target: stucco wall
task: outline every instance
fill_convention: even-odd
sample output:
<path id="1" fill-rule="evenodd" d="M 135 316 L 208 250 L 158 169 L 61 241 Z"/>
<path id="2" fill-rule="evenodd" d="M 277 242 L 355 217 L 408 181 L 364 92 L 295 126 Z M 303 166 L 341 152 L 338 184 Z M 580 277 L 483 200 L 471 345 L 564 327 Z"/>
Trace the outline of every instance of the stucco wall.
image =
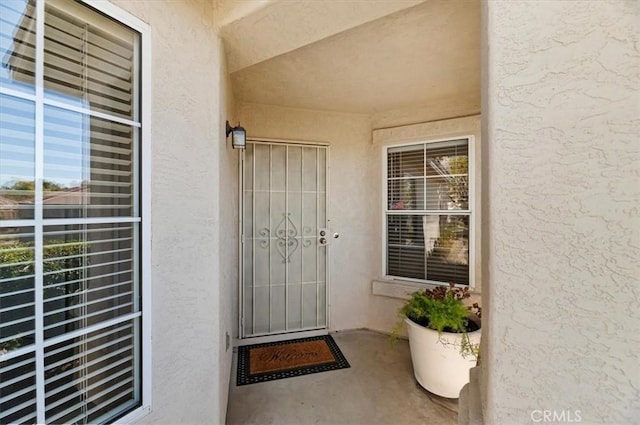
<path id="1" fill-rule="evenodd" d="M 474 153 L 474 162 L 470 163 L 474 171 L 474 204 L 472 218 L 472 228 L 475 235 L 475 256 L 471 270 L 475 285 L 471 292 L 474 292 L 473 302 L 479 301 L 481 286 L 480 266 L 481 262 L 480 238 L 481 210 L 481 181 L 480 168 L 481 146 L 480 115 L 435 121 L 418 124 L 378 129 L 372 131 L 372 159 L 370 167 L 372 171 L 371 195 L 375 194 L 375 213 L 376 227 L 374 228 L 376 255 L 371 272 L 374 280 L 371 282 L 367 328 L 389 333 L 398 321 L 398 310 L 404 304 L 403 300 L 409 298 L 409 294 L 423 288 L 423 284 L 413 284 L 399 280 L 393 281 L 384 281 L 382 268 L 383 238 L 382 232 L 383 212 L 382 207 L 383 163 L 384 149 L 389 146 L 405 143 L 471 135 L 474 139 L 473 149 Z M 433 113 L 443 112 L 434 108 Z"/>
<path id="2" fill-rule="evenodd" d="M 224 351 L 224 331 L 231 328 L 230 300 L 225 300 L 234 284 L 233 262 L 235 250 L 221 250 L 221 240 L 234 241 L 235 227 L 228 225 L 232 219 L 228 212 L 221 212 L 221 199 L 233 194 L 233 189 L 221 188 L 220 182 L 225 180 L 225 186 L 236 179 L 223 131 L 224 125 L 221 121 L 227 107 L 221 42 L 214 31 L 211 1 L 165 1 L 160 8 L 157 1 L 142 1 L 112 0 L 116 4 L 149 24 L 152 32 L 152 194 L 152 349 L 153 401 L 152 412 L 139 422 L 151 424 L 196 424 L 224 422 L 230 365 L 231 351 Z"/>
<path id="3" fill-rule="evenodd" d="M 218 145 L 220 158 L 218 165 L 217 185 L 219 189 L 219 197 L 217 203 L 219 214 L 220 224 L 217 230 L 218 237 L 219 279 L 220 292 L 219 305 L 219 335 L 221 339 L 218 344 L 221 348 L 218 364 L 218 368 L 220 372 L 219 387 L 220 424 L 225 423 L 226 411 L 232 371 L 233 343 L 238 333 L 238 278 L 239 252 L 237 248 L 239 243 L 238 227 L 239 213 L 238 202 L 239 189 L 238 166 L 239 151 L 232 148 L 230 138 L 226 138 L 226 121 L 235 122 L 235 105 L 229 75 L 226 71 L 226 59 L 222 48 L 219 52 L 221 66 L 216 76 L 221 92 L 219 103 L 219 137 L 211 142 Z"/>
<path id="4" fill-rule="evenodd" d="M 483 165 L 486 188 L 486 234 L 484 298 L 492 300 L 488 316 L 483 317 L 483 364 L 484 420 L 489 424 L 540 423 L 540 410 L 548 410 L 583 423 L 629 424 L 640 422 L 640 344 L 638 335 L 640 288 L 640 224 L 638 213 L 640 180 L 639 103 L 640 94 L 639 5 L 638 1 L 612 1 L 530 2 L 483 1 L 485 29 L 483 80 L 483 138 L 487 152 Z"/>
<path id="5" fill-rule="evenodd" d="M 330 143 L 329 219 L 331 232 L 340 232 L 340 239 L 330 239 L 329 251 L 330 259 L 330 329 L 336 330 L 366 327 L 367 319 L 368 295 L 371 279 L 371 275 L 378 253 L 374 248 L 376 243 L 373 230 L 379 225 L 374 219 L 377 202 L 371 194 L 372 185 L 370 140 L 371 136 L 369 117 L 365 115 L 323 112 L 244 103 L 237 107 L 238 118 L 250 137 L 326 142 Z"/>

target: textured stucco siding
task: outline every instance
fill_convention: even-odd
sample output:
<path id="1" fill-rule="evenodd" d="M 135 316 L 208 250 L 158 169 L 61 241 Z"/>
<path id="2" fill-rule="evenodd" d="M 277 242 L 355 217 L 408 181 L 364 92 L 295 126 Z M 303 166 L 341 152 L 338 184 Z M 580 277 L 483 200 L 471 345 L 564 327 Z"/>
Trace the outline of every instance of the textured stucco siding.
<path id="1" fill-rule="evenodd" d="M 219 387 L 220 424 L 225 423 L 226 412 L 232 371 L 233 343 L 238 334 L 238 309 L 239 231 L 238 227 L 239 219 L 239 184 L 238 169 L 240 152 L 231 148 L 231 139 L 226 137 L 226 121 L 235 122 L 235 105 L 228 73 L 226 73 L 226 64 L 225 55 L 220 51 L 221 63 L 221 68 L 216 77 L 222 91 L 220 99 L 218 138 L 211 141 L 219 150 L 220 158 L 218 165 L 218 179 L 215 183 L 219 188 L 219 196 L 218 205 L 220 225 L 218 230 L 219 284 L 220 288 L 219 309 L 219 334 L 220 340 L 218 344 L 221 349 L 218 367 L 220 372 Z M 227 346 L 226 338 L 229 334 L 229 345 Z"/>
<path id="2" fill-rule="evenodd" d="M 640 86 L 639 1 L 489 1 L 483 3 L 484 24 L 483 109 L 485 228 L 483 297 L 489 307 L 483 321 L 483 381 L 485 424 L 525 424 L 540 419 L 535 410 L 550 410 L 585 423 L 627 424 L 640 423 L 640 338 L 639 334 L 640 268 L 639 212 L 640 196 Z"/>
<path id="3" fill-rule="evenodd" d="M 371 172 L 371 131 L 369 117 L 365 115 L 337 113 L 286 108 L 267 105 L 239 103 L 237 110 L 238 116 L 249 137 L 281 139 L 296 141 L 328 142 L 330 146 L 329 175 L 329 233 L 340 232 L 340 239 L 330 239 L 329 246 L 330 300 L 330 330 L 364 328 L 367 322 L 367 300 L 375 259 L 379 254 L 375 247 L 377 243 L 373 230 L 380 224 L 374 220 L 378 201 L 372 196 L 373 182 Z"/>
<path id="4" fill-rule="evenodd" d="M 151 27 L 152 81 L 151 199 L 152 255 L 152 371 L 153 399 L 152 412 L 138 422 L 152 424 L 199 424 L 224 422 L 232 350 L 225 351 L 224 331 L 231 330 L 232 302 L 230 298 L 237 259 L 237 250 L 220 249 L 221 241 L 232 244 L 237 231 L 229 212 L 222 211 L 221 197 L 232 196 L 223 203 L 233 202 L 233 184 L 238 180 L 224 135 L 224 117 L 229 106 L 221 42 L 213 27 L 212 3 L 206 0 L 170 1 L 165 2 L 113 0 L 115 4 L 148 23 Z"/>

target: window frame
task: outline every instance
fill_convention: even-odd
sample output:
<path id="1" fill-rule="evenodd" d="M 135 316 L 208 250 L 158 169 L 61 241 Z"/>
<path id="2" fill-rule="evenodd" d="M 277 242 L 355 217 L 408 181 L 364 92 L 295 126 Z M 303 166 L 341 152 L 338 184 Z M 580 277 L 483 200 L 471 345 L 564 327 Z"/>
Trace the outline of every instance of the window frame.
<path id="1" fill-rule="evenodd" d="M 134 336 L 140 347 L 140 362 L 137 366 L 141 384 L 140 393 L 140 405 L 117 419 L 113 423 L 130 423 L 148 414 L 152 406 L 152 367 L 151 273 L 151 109 L 151 29 L 148 24 L 112 3 L 98 0 L 76 0 L 79 6 L 92 9 L 139 34 L 139 53 L 136 59 L 138 63 L 139 94 L 133 98 L 133 107 L 138 109 L 140 115 L 129 120 L 120 119 L 115 121 L 137 121 L 139 128 L 139 149 L 133 153 L 138 165 L 138 195 L 140 234 L 136 255 L 139 260 L 139 273 L 141 297 L 140 304 L 140 331 Z M 35 14 L 36 36 L 36 59 L 35 68 L 36 80 L 33 93 L 23 92 L 9 88 L 0 88 L 2 93 L 42 105 L 41 110 L 46 106 L 61 107 L 67 111 L 87 113 L 85 109 L 44 97 L 44 89 L 36 77 L 43 75 L 44 63 L 44 34 L 45 0 L 36 0 Z M 36 340 L 35 345 L 24 349 L 19 348 L 0 355 L 0 360 L 7 360 L 31 352 L 35 352 L 36 374 L 44 369 L 44 354 L 45 344 Z M 41 215 L 30 219 L 3 220 L 1 224 L 5 227 L 31 227 L 43 229 L 47 225 L 56 224 L 61 220 L 45 219 Z M 38 423 L 44 423 L 44 381 L 38 380 L 36 384 L 36 402 Z M 43 181 L 42 150 L 36 142 L 35 167 L 35 181 Z M 35 305 L 36 325 L 43 320 L 43 296 L 35 291 Z M 43 114 L 36 112 L 34 119 L 35 125 L 35 138 L 42 137 L 44 122 Z M 42 252 L 36 249 L 34 266 L 36 276 L 42 273 Z M 112 115 L 92 111 L 91 116 L 112 119 Z M 35 200 L 42 198 L 42 185 L 36 185 Z M 64 222 L 59 224 L 74 225 L 74 221 Z M 36 237 L 43 238 L 42 229 Z M 117 223 L 119 219 L 112 219 L 111 222 Z M 56 1 L 52 0 L 48 2 L 55 5 Z"/>
<path id="2" fill-rule="evenodd" d="M 390 149 L 401 147 L 415 146 L 466 139 L 468 148 L 468 210 L 448 210 L 457 215 L 464 215 L 469 217 L 469 285 L 456 284 L 456 286 L 469 288 L 469 290 L 475 289 L 476 285 L 475 267 L 476 247 L 476 233 L 475 212 L 477 208 L 475 196 L 476 170 L 475 136 L 471 134 L 466 134 L 434 138 L 422 138 L 418 140 L 403 141 L 384 144 L 382 157 L 382 187 L 381 206 L 382 216 L 381 221 L 382 249 L 381 254 L 382 260 L 381 274 L 384 280 L 400 283 L 443 286 L 450 283 L 391 275 L 387 273 L 388 257 L 388 242 L 387 221 L 388 215 L 393 215 L 393 211 L 388 206 L 388 183 L 389 179 L 388 158 Z M 434 211 L 432 210 L 410 210 L 417 215 L 426 215 L 425 211 Z M 443 210 L 437 214 L 442 216 L 447 210 Z"/>

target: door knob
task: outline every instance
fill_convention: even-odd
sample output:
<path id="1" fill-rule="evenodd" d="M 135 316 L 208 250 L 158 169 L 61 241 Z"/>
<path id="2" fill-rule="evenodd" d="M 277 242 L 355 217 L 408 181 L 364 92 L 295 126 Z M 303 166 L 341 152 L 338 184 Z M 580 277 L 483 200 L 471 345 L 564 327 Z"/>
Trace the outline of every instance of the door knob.
<path id="1" fill-rule="evenodd" d="M 323 237 L 322 236 L 319 240 L 319 242 L 322 246 L 323 245 L 327 244 L 327 239 Z"/>
<path id="2" fill-rule="evenodd" d="M 339 238 L 340 234 L 338 233 L 333 233 L 333 238 L 335 239 Z"/>

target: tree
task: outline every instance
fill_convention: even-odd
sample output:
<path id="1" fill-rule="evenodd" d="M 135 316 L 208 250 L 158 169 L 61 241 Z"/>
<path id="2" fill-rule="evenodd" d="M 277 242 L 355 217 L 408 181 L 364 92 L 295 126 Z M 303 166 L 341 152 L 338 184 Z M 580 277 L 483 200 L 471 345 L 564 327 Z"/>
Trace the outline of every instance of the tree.
<path id="1" fill-rule="evenodd" d="M 20 197 L 31 197 L 30 192 L 35 192 L 35 182 L 32 180 L 12 180 L 0 186 L 0 190 L 4 192 L 23 192 L 21 193 L 11 194 L 13 199 Z M 47 180 L 43 180 L 43 191 L 59 191 L 65 188 L 54 182 Z"/>

